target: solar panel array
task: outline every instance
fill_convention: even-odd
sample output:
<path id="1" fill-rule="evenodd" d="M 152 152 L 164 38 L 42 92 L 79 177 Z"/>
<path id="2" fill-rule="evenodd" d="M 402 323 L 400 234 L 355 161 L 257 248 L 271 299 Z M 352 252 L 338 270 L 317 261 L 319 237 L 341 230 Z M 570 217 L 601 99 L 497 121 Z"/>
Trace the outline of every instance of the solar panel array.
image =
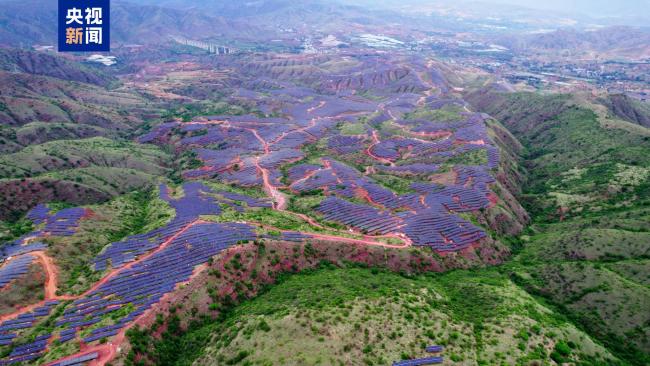
<path id="1" fill-rule="evenodd" d="M 229 192 L 217 192 L 198 182 L 190 182 L 183 185 L 183 196 L 178 199 L 174 199 L 169 195 L 167 186 L 163 185 L 159 187 L 160 197 L 171 205 L 175 211 L 175 216 L 167 225 L 143 234 L 133 235 L 119 242 L 110 244 L 106 249 L 95 258 L 94 265 L 96 271 L 104 271 L 109 267 L 118 268 L 136 260 L 137 257 L 159 247 L 167 240 L 175 235 L 187 225 L 202 215 L 219 215 L 221 211 L 220 204 L 225 204 L 240 210 L 239 201 L 250 207 L 271 207 L 271 203 L 266 200 L 261 200 Z"/>
<path id="2" fill-rule="evenodd" d="M 209 177 L 225 171 L 229 169 L 237 163 L 240 155 L 243 153 L 243 150 L 234 149 L 222 150 L 214 150 L 203 148 L 192 149 L 196 154 L 198 159 L 202 161 L 203 165 L 201 168 L 183 172 L 185 178 L 192 178 Z"/>
<path id="3" fill-rule="evenodd" d="M 395 161 L 405 153 L 408 153 L 410 157 L 430 154 L 433 152 L 449 149 L 452 145 L 452 140 L 446 139 L 439 141 L 428 141 L 412 138 L 395 137 L 383 140 L 372 146 L 371 151 L 374 155 L 384 159 Z"/>
<path id="4" fill-rule="evenodd" d="M 77 357 L 73 358 L 53 364 L 52 366 L 74 366 L 83 364 L 94 360 L 98 358 L 99 354 L 97 352 L 93 352 Z"/>
<path id="5" fill-rule="evenodd" d="M 293 149 L 281 149 L 283 150 L 273 151 L 268 155 L 262 157 L 259 161 L 260 166 L 267 169 L 277 169 L 280 165 L 300 160 L 304 157 L 304 153 L 299 150 Z"/>
<path id="6" fill-rule="evenodd" d="M 425 351 L 429 353 L 438 353 L 443 351 L 444 347 L 439 345 L 430 345 L 425 348 Z"/>
<path id="7" fill-rule="evenodd" d="M 21 255 L 31 252 L 46 250 L 47 246 L 38 239 L 48 236 L 71 236 L 76 232 L 80 220 L 89 213 L 87 210 L 82 208 L 65 208 L 51 215 L 51 210 L 44 205 L 39 204 L 27 213 L 26 217 L 38 225 L 42 225 L 42 229 L 38 229 L 26 234 L 11 242 L 6 243 L 0 247 L 0 259 L 6 259 L 9 257 Z"/>
<path id="8" fill-rule="evenodd" d="M 289 169 L 289 177 L 292 182 L 290 188 L 297 192 L 305 192 L 318 189 L 322 189 L 328 194 L 337 196 L 344 199 L 326 199 L 317 210 L 327 219 L 362 230 L 375 233 L 403 233 L 410 237 L 415 245 L 429 246 L 437 250 L 446 251 L 463 249 L 486 236 L 483 230 L 454 215 L 453 213 L 474 211 L 489 207 L 491 203 L 487 196 L 491 193 L 489 185 L 495 182 L 485 166 L 456 166 L 453 170 L 456 176 L 455 184 L 447 186 L 416 183 L 411 186 L 417 192 L 399 195 L 375 182 L 355 169 L 331 159 L 323 159 L 324 165 L 319 168 L 314 165 L 299 165 Z M 402 168 L 402 172 L 428 171 L 435 172 L 440 166 L 436 164 L 416 164 Z M 370 218 L 374 216 L 375 220 L 388 220 L 389 224 L 382 228 L 376 227 Z M 352 203 L 345 200 L 363 198 L 373 207 Z M 381 167 L 388 171 L 400 171 L 400 167 Z M 396 214 L 405 210 L 409 212 Z M 376 207 L 381 206 L 384 210 Z"/>
<path id="9" fill-rule="evenodd" d="M 292 167 L 288 169 L 288 173 L 287 176 L 290 182 L 295 182 L 306 177 L 310 174 L 320 169 L 320 165 L 308 164 L 300 164 Z"/>
<path id="10" fill-rule="evenodd" d="M 43 235 L 39 232 L 34 232 L 29 234 L 28 234 L 21 237 L 0 247 L 0 254 L 3 260 L 11 257 L 25 254 L 31 252 L 45 250 L 47 249 L 47 245 L 39 241 L 34 241 L 30 238 L 37 238 Z"/>
<path id="11" fill-rule="evenodd" d="M 230 192 L 219 192 L 218 195 L 232 203 L 236 205 L 239 203 L 244 203 L 247 207 L 256 208 L 271 208 L 272 204 L 270 200 L 254 198 L 249 196 Z M 234 206 L 236 208 L 240 206 Z"/>
<path id="12" fill-rule="evenodd" d="M 180 125 L 178 122 L 168 122 L 159 125 L 150 132 L 138 138 L 138 142 L 143 143 L 149 143 L 162 138 L 168 134 L 176 127 Z"/>
<path id="13" fill-rule="evenodd" d="M 324 135 L 328 128 L 332 127 L 335 122 L 327 119 L 317 120 L 295 118 L 291 120 L 279 118 L 262 118 L 252 115 L 245 116 L 214 116 L 206 117 L 210 122 L 168 123 L 160 125 L 150 133 L 140 139 L 140 142 L 158 142 L 176 128 L 182 132 L 190 134 L 180 140 L 181 147 L 195 152 L 202 163 L 202 167 L 183 172 L 183 176 L 188 179 L 205 178 L 213 178 L 229 184 L 234 184 L 246 187 L 260 186 L 264 183 L 262 173 L 258 167 L 266 170 L 272 184 L 281 186 L 281 173 L 280 166 L 302 159 L 305 154 L 299 149 L 304 145 L 314 141 Z M 305 113 L 310 114 L 307 110 L 321 105 L 315 102 L 315 105 L 306 107 Z M 362 104 L 367 108 L 365 104 L 351 103 L 357 106 Z M 200 134 L 194 133 L 201 130 Z"/>
<path id="14" fill-rule="evenodd" d="M 402 220 L 395 216 L 387 212 L 383 212 L 375 208 L 363 205 L 353 203 L 334 197 L 327 197 L 320 205 L 317 209 L 328 220 L 339 222 L 354 227 L 361 229 L 369 233 L 378 234 L 387 234 L 397 231 L 402 224 Z"/>
<path id="15" fill-rule="evenodd" d="M 0 325 L 0 345 L 4 346 L 11 345 L 15 338 L 18 331 L 31 328 L 39 321 L 50 315 L 52 309 L 58 305 L 59 301 L 47 301 L 45 305 L 37 308 L 30 312 L 21 314 L 14 319 L 4 321 Z M 33 341 L 13 347 L 9 355 L 0 361 L 0 365 L 5 365 L 12 364 L 34 360 L 42 356 L 52 335 L 48 333 L 37 335 Z"/>
<path id="16" fill-rule="evenodd" d="M 134 306 L 134 310 L 128 314 L 115 320 L 115 324 L 94 329 L 82 340 L 87 343 L 115 335 L 132 321 L 155 304 L 166 294 L 174 290 L 178 284 L 187 281 L 197 265 L 205 263 L 212 257 L 237 242 L 256 240 L 256 235 L 252 227 L 245 224 L 231 223 L 198 223 L 182 232 L 161 250 L 125 269 L 82 298 L 74 301 L 72 305 L 65 310 L 63 317 L 56 324 L 70 330 L 91 326 L 101 321 L 103 315 L 114 312 L 130 304 Z"/>
<path id="17" fill-rule="evenodd" d="M 393 366 L 412 366 L 427 365 L 440 364 L 444 362 L 444 358 L 439 356 L 434 356 L 432 357 L 428 357 L 413 359 L 404 360 L 398 361 L 393 363 Z M 425 348 L 426 353 L 439 353 L 443 351 L 444 347 L 439 345 L 430 345 Z"/>
<path id="18" fill-rule="evenodd" d="M 82 329 L 89 329 L 83 341 L 87 343 L 115 335 L 179 284 L 188 280 L 195 267 L 237 242 L 255 240 L 257 237 L 253 228 L 245 224 L 194 222 L 199 216 L 208 214 L 217 215 L 221 212 L 220 203 L 231 204 L 236 202 L 255 207 L 269 207 L 270 202 L 230 192 L 215 192 L 202 184 L 195 182 L 184 184 L 182 198 L 172 199 L 166 186 L 160 186 L 160 196 L 176 210 L 176 216 L 169 225 L 140 236 L 136 236 L 112 245 L 96 259 L 96 264 L 101 268 L 109 258 L 114 266 L 119 267 L 161 244 L 164 239 L 170 240 L 165 247 L 127 268 L 122 269 L 97 288 L 75 301 L 65 309 L 55 325 L 62 328 L 58 338 L 61 343 L 69 342 L 77 337 Z M 10 345 L 15 337 L 15 330 L 31 328 L 36 320 L 47 315 L 58 302 L 48 302 L 45 306 L 27 314 L 20 315 L 17 319 L 4 322 L 0 327 L 0 343 Z M 14 347 L 11 354 L 0 363 L 14 363 L 37 358 L 42 354 L 51 335 L 41 336 L 29 344 Z M 112 314 L 130 304 L 134 309 L 129 313 L 114 319 L 114 324 L 100 327 L 95 326 L 108 314 Z M 284 233 L 287 240 L 301 240 L 301 233 Z M 75 363 L 60 363 L 64 365 Z"/>
<path id="19" fill-rule="evenodd" d="M 444 361 L 443 357 L 428 357 L 424 358 L 399 361 L 393 363 L 393 366 L 422 366 L 427 365 L 440 364 L 444 362 Z"/>
<path id="20" fill-rule="evenodd" d="M 39 225 L 46 221 L 50 214 L 50 209 L 46 205 L 42 204 L 38 204 L 37 206 L 32 209 L 26 214 L 26 218 L 32 221 L 34 224 Z"/>
<path id="21" fill-rule="evenodd" d="M 442 210 L 430 209 L 411 215 L 405 219 L 406 225 L 403 232 L 412 240 L 414 245 L 431 247 L 439 251 L 456 251 L 467 247 L 486 237 L 485 232 L 471 223 L 455 215 L 447 213 Z"/>
<path id="22" fill-rule="evenodd" d="M 383 138 L 371 147 L 370 152 L 375 156 L 394 161 L 408 155 L 412 162 L 402 165 L 375 165 L 377 171 L 399 175 L 427 175 L 439 173 L 441 164 L 427 159 L 449 159 L 468 152 L 485 150 L 489 161 L 485 166 L 454 166 L 455 183 L 447 186 L 430 185 L 425 187 L 412 187 L 417 192 L 406 194 L 397 194 L 351 167 L 332 159 L 323 159 L 323 166 L 312 164 L 301 164 L 288 169 L 289 188 L 298 193 L 322 189 L 327 195 L 339 197 L 323 201 L 318 210 L 328 219 L 365 231 L 376 233 L 402 232 L 411 238 L 414 244 L 428 246 L 442 251 L 462 249 L 485 237 L 484 231 L 459 217 L 455 213 L 476 211 L 490 206 L 490 185 L 495 182 L 489 171 L 497 167 L 500 161 L 499 150 L 488 135 L 485 120 L 487 116 L 475 113 L 462 113 L 463 120 L 446 122 L 422 120 L 401 120 L 395 121 L 416 133 L 441 137 L 435 140 L 398 136 Z M 351 110 L 364 111 L 369 107 L 360 100 L 347 99 L 336 103 L 329 103 L 321 99 L 287 106 L 285 111 L 297 120 L 269 119 L 246 116 L 232 117 L 216 115 L 215 120 L 228 121 L 228 125 L 189 125 L 181 127 L 186 131 L 207 130 L 203 135 L 183 138 L 182 144 L 202 146 L 195 151 L 206 166 L 186 174 L 199 177 L 210 173 L 224 182 L 248 186 L 262 185 L 262 175 L 256 165 L 260 156 L 259 165 L 268 170 L 269 181 L 276 186 L 282 186 L 279 167 L 302 158 L 299 148 L 302 144 L 324 136 L 334 121 L 323 118 L 309 128 L 306 122 L 296 122 Z M 340 154 L 353 154 L 362 150 L 365 137 L 334 135 L 327 140 L 329 148 Z M 420 99 L 414 94 L 410 100 L 406 94 L 388 104 L 392 108 L 410 108 Z M 462 101 L 430 98 L 425 102 L 432 108 L 441 108 L 450 104 L 463 106 Z M 354 204 L 348 200 L 365 199 L 369 205 Z M 387 220 L 386 226 L 379 226 L 371 219 L 374 214 L 374 220 Z M 291 137 L 299 137 L 292 144 L 280 145 L 281 141 L 289 141 Z M 258 136 L 269 143 L 266 147 L 259 141 Z M 215 144 L 219 144 L 219 150 L 210 150 Z M 269 154 L 262 154 L 265 148 L 272 150 Z M 391 116 L 385 116 L 380 122 L 389 120 Z M 356 120 L 343 116 L 342 120 Z M 231 168 L 236 160 L 237 169 Z"/>
<path id="23" fill-rule="evenodd" d="M 77 207 L 73 208 L 68 208 L 60 210 L 46 220 L 46 224 L 44 230 L 42 231 L 49 235 L 60 236 L 70 236 L 74 234 L 78 225 L 79 220 L 87 214 L 86 209 Z"/>
<path id="24" fill-rule="evenodd" d="M 363 145 L 364 139 L 363 137 L 355 136 L 348 136 L 336 135 L 328 139 L 328 148 L 340 154 L 344 154 L 358 152 Z"/>
<path id="25" fill-rule="evenodd" d="M 69 342 L 79 336 L 81 329 L 88 329 L 82 340 L 87 343 L 116 335 L 131 322 L 159 301 L 166 294 L 174 290 L 178 284 L 187 281 L 196 267 L 230 246 L 242 241 L 251 241 L 258 238 L 252 226 L 239 223 L 214 223 L 194 221 L 201 215 L 218 215 L 221 211 L 220 204 L 243 204 L 253 207 L 270 207 L 270 202 L 230 192 L 216 192 L 201 183 L 194 182 L 183 185 L 183 195 L 175 200 L 163 184 L 160 188 L 160 196 L 176 210 L 176 216 L 170 224 L 146 234 L 131 237 L 124 241 L 112 244 L 95 261 L 100 270 L 110 261 L 115 268 L 135 260 L 138 256 L 158 247 L 167 239 L 166 246 L 110 277 L 98 287 L 75 301 L 64 310 L 62 317 L 57 319 L 55 325 L 62 328 L 58 338 L 61 343 Z M 22 314 L 15 320 L 11 320 L 0 325 L 0 344 L 11 345 L 15 336 L 13 331 L 31 328 L 39 317 L 48 315 L 50 310 L 58 302 L 51 302 L 29 314 Z M 51 335 L 44 335 L 29 344 L 14 347 L 11 354 L 0 363 L 12 363 L 35 359 L 42 354 Z M 115 319 L 113 324 L 100 327 L 96 326 L 109 314 L 113 314 L 127 306 L 133 306 L 133 311 Z M 283 233 L 284 239 L 296 241 L 305 238 L 301 233 Z"/>
<path id="26" fill-rule="evenodd" d="M 30 255 L 25 255 L 11 260 L 7 263 L 2 264 L 0 268 L 0 290 L 9 283 L 15 279 L 25 274 L 29 271 L 29 267 L 33 261 L 34 257 Z"/>
<path id="27" fill-rule="evenodd" d="M 448 186 L 415 183 L 411 186 L 417 193 L 398 195 L 386 188 L 377 184 L 354 169 L 339 162 L 329 159 L 324 159 L 325 166 L 318 169 L 313 165 L 299 165 L 290 169 L 290 178 L 295 181 L 290 187 L 298 193 L 322 188 L 327 193 L 348 199 L 364 198 L 374 206 L 378 205 L 393 211 L 406 209 L 411 212 L 404 214 L 390 214 L 389 225 L 379 230 L 367 221 L 371 216 L 384 221 L 389 213 L 376 208 L 351 203 L 343 199 L 325 199 L 318 210 L 328 219 L 369 232 L 382 233 L 403 232 L 410 237 L 415 245 L 429 246 L 440 251 L 460 250 L 487 236 L 483 230 L 460 218 L 452 213 L 474 211 L 489 207 L 491 203 L 488 197 L 490 193 L 489 185 L 495 182 L 485 166 L 455 166 L 456 184 Z M 414 167 L 425 169 L 439 167 L 421 164 Z M 351 205 L 356 205 L 353 210 Z"/>

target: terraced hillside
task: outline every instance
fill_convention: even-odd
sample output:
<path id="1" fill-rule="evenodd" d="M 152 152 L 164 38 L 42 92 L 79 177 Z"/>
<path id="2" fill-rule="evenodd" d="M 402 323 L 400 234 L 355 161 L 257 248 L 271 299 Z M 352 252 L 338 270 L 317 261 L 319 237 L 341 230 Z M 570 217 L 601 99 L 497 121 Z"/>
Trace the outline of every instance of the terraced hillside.
<path id="1" fill-rule="evenodd" d="M 336 245 L 341 251 L 339 260 L 363 261 L 359 248 L 392 254 L 394 264 L 408 271 L 441 270 L 502 263 L 511 251 L 502 238 L 521 231 L 529 218 L 510 191 L 519 179 L 512 153 L 520 148 L 504 128 L 484 114 L 473 113 L 458 95 L 453 95 L 434 62 L 379 54 L 347 55 L 340 59 L 300 56 L 259 57 L 229 64 L 241 68 L 239 85 L 231 90 L 233 105 L 254 105 L 258 115 L 197 116 L 159 124 L 131 143 L 100 138 L 54 141 L 30 146 L 3 157 L 4 184 L 12 198 L 4 213 L 11 217 L 39 202 L 62 199 L 77 204 L 100 201 L 163 181 L 187 181 L 178 186 L 161 185 L 157 191 L 135 193 L 100 205 L 62 209 L 38 205 L 26 216 L 35 226 L 15 226 L 16 239 L 5 247 L 6 266 L 40 263 L 46 271 L 45 293 L 27 306 L 3 316 L 7 363 L 28 360 L 52 361 L 64 355 L 95 355 L 98 363 L 114 359 L 128 329 L 153 318 L 153 307 L 173 292 L 180 283 L 197 281 L 214 255 L 238 250 L 238 242 L 293 243 L 294 250 L 311 245 Z M 8 272 L 8 290 L 21 297 L 25 289 L 12 283 L 26 275 L 27 268 Z M 71 184 L 86 195 L 56 195 L 64 184 Z M 224 294 L 234 301 L 242 300 L 232 290 Z M 55 182 L 52 193 L 40 188 Z M 147 200 L 142 210 L 129 213 Z M 333 84 L 322 80 L 339 80 Z"/>
<path id="2" fill-rule="evenodd" d="M 649 362 L 648 271 L 649 240 L 650 134 L 644 124 L 644 106 L 605 95 L 550 95 L 497 92 L 482 74 L 438 61 L 422 51 L 343 47 L 327 54 L 254 52 L 215 56 L 175 45 L 132 45 L 119 49 L 122 64 L 106 73 L 58 56 L 21 51 L 1 51 L 0 60 L 0 150 L 0 364 L 33 365 L 235 365 L 381 365 L 427 355 L 427 346 L 442 345 L 442 363 L 476 365 L 644 365 Z M 173 9 L 119 5 L 118 10 L 141 9 L 122 18 L 138 23 L 152 11 L 161 22 L 173 20 Z M 192 10 L 183 13 L 215 32 L 215 19 Z"/>
<path id="3" fill-rule="evenodd" d="M 458 271 L 444 275 L 399 276 L 385 272 L 380 267 L 411 274 L 431 269 L 408 258 L 409 266 L 389 251 L 363 250 L 350 253 L 315 242 L 296 247 L 289 244 L 259 243 L 220 257 L 211 264 L 211 270 L 177 293 L 141 329 L 129 332 L 132 348 L 125 362 L 129 364 L 142 357 L 150 364 L 388 364 L 398 359 L 426 356 L 425 347 L 431 344 L 443 345 L 446 364 L 523 364 L 642 365 L 647 363 L 647 293 L 648 219 L 646 184 L 648 140 L 644 131 L 599 115 L 592 105 L 567 96 L 540 96 L 532 94 L 477 94 L 468 96 L 475 106 L 493 114 L 524 143 L 521 148 L 493 121 L 494 135 L 522 157 L 525 168 L 514 167 L 507 176 L 523 184 L 521 197 L 534 218 L 533 224 L 511 244 L 516 256 L 501 267 Z M 341 136 L 321 144 L 320 149 L 333 148 L 343 159 L 357 151 L 368 122 L 362 121 L 340 126 Z M 388 149 L 372 155 L 376 144 L 365 150 L 374 159 L 387 159 L 381 169 L 393 173 L 391 187 L 399 187 L 400 179 L 413 179 L 413 174 L 401 175 L 400 163 L 392 165 L 389 159 L 399 155 Z M 322 172 L 316 164 L 305 166 L 295 163 L 286 170 L 285 185 L 303 174 Z M 337 186 L 291 200 L 295 204 L 305 197 L 318 202 Z M 451 114 L 444 108 L 426 112 L 443 119 Z M 282 275 L 283 271 L 293 272 L 313 268 L 302 275 Z M 254 297 L 233 307 L 233 298 Z M 276 281 L 280 283 L 267 290 L 264 284 Z M 444 184 L 444 176 L 428 177 Z M 367 157 L 357 155 L 351 161 L 363 161 Z M 334 211 L 340 216 L 346 212 L 338 206 Z M 331 261 L 347 269 L 333 269 Z M 408 115 L 426 115 L 418 109 Z M 336 173 L 337 164 L 326 166 Z M 314 215 L 308 207 L 301 212 Z M 366 175 L 378 177 L 372 170 Z M 361 269 L 350 263 L 362 263 Z"/>

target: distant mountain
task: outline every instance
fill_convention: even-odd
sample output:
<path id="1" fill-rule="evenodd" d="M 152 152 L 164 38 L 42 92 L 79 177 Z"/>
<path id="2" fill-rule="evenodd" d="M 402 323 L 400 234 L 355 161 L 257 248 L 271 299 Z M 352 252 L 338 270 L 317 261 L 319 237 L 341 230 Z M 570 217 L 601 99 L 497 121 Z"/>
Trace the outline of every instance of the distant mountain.
<path id="1" fill-rule="evenodd" d="M 650 9 L 650 0 L 627 0 L 621 1 L 599 0 L 574 0 L 570 1 L 562 0 L 547 0 L 543 1 L 533 0 L 491 0 L 491 2 L 500 3 L 515 4 L 519 6 L 524 6 L 536 9 L 559 11 L 568 12 L 576 14 L 583 14 L 598 18 L 615 17 L 632 16 L 647 13 Z"/>
<path id="2" fill-rule="evenodd" d="M 196 39 L 212 37 L 225 37 L 244 38 L 266 33 L 261 31 L 254 25 L 229 20 L 223 17 L 209 15 L 205 12 L 194 9 L 187 10 L 167 8 L 151 5 L 140 5 L 124 2 L 112 2 L 111 7 L 111 37 L 114 44 L 134 43 L 143 44 L 159 43 L 167 40 L 172 36 L 189 36 Z M 56 45 L 57 40 L 57 6 L 55 1 L 39 0 L 16 1 L 0 1 L 0 46 L 30 46 L 34 44 Z"/>
<path id="3" fill-rule="evenodd" d="M 642 126 L 650 128 L 650 104 L 638 101 L 624 94 L 613 94 L 601 99 L 601 104 L 605 105 L 613 115 L 624 120 L 641 125 Z"/>
<path id="4" fill-rule="evenodd" d="M 513 36 L 503 37 L 499 42 L 514 50 L 521 51 L 542 50 L 561 51 L 565 50 L 605 54 L 610 53 L 620 56 L 639 58 L 645 58 L 650 57 L 650 28 L 630 27 L 617 26 L 604 28 L 592 31 L 582 31 L 569 28 L 547 33 L 519 36 Z"/>
<path id="5" fill-rule="evenodd" d="M 118 41 L 142 44 L 153 43 L 167 40 L 171 36 L 183 36 L 194 39 L 213 37 L 246 38 L 255 37 L 264 33 L 257 27 L 248 23 L 233 21 L 221 16 L 212 16 L 205 12 L 194 9 L 185 10 L 168 8 L 150 5 L 137 5 L 129 3 L 116 3 L 112 6 L 111 31 Z"/>
<path id="6" fill-rule="evenodd" d="M 16 152 L 26 146 L 54 140 L 100 136 L 114 137 L 131 130 L 142 123 L 143 115 L 153 113 L 145 107 L 147 102 L 137 94 L 116 90 L 108 90 L 100 86 L 84 83 L 83 79 L 92 79 L 97 77 L 70 66 L 53 67 L 50 78 L 39 68 L 43 66 L 36 66 L 33 70 L 39 71 L 40 75 L 33 73 L 0 71 L 0 153 Z M 60 72 L 71 72 L 68 78 L 58 78 Z"/>
<path id="7" fill-rule="evenodd" d="M 226 17 L 231 19 L 255 17 L 260 17 L 268 15 L 275 15 L 290 12 L 339 14 L 343 10 L 354 12 L 358 12 L 363 9 L 357 6 L 345 5 L 340 2 L 335 1 L 313 0 L 293 1 L 295 0 L 263 0 L 243 2 L 236 2 L 220 0 L 210 0 L 206 1 L 198 0 L 164 0 L 160 1 L 152 0 L 132 0 L 133 3 L 143 5 L 154 5 L 178 9 L 189 9 L 200 10 L 214 16 Z"/>
<path id="8" fill-rule="evenodd" d="M 218 17 L 223 17 L 232 21 L 245 21 L 249 24 L 262 25 L 271 30 L 307 27 L 316 28 L 320 31 L 326 32 L 343 29 L 351 24 L 386 24 L 385 14 L 372 8 L 350 5 L 346 5 L 344 1 L 310 0 L 299 1 L 289 0 L 263 0 L 243 2 L 236 2 L 220 0 L 164 0 L 160 1 L 150 0 L 131 0 L 138 4 L 145 5 L 155 5 L 178 9 L 188 9 Z M 401 17 L 393 12 L 391 21 L 395 21 Z M 259 34 L 261 38 L 272 34 Z"/>
<path id="9" fill-rule="evenodd" d="M 62 57 L 52 54 L 15 49 L 0 49 L 0 70 L 15 72 L 19 71 L 30 74 L 46 76 L 67 80 L 93 84 L 103 86 L 107 86 L 116 80 L 115 78 L 107 75 L 95 69 L 90 68 L 75 62 L 70 61 Z"/>

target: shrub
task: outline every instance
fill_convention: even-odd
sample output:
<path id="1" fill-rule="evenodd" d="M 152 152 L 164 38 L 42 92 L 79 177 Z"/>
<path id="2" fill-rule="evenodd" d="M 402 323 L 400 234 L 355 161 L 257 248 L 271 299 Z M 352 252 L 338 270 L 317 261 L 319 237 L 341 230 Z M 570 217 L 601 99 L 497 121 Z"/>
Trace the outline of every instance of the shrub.
<path id="1" fill-rule="evenodd" d="M 571 351 L 571 349 L 565 342 L 561 341 L 555 345 L 555 346 L 554 350 L 563 356 L 567 356 L 570 355 Z"/>

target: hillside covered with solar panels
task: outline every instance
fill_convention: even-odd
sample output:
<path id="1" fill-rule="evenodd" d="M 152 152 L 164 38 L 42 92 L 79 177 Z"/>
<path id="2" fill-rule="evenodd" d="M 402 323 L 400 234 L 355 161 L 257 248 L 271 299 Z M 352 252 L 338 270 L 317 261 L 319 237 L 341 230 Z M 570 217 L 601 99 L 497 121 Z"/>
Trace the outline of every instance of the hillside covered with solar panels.
<path id="1" fill-rule="evenodd" d="M 4 292 L 24 290 L 13 284 L 33 266 L 40 266 L 47 274 L 41 299 L 6 312 L 0 325 L 6 353 L 2 362 L 51 361 L 82 353 L 96 354 L 98 360 L 109 357 L 128 330 L 166 313 L 161 304 L 174 300 L 178 289 L 189 283 L 220 255 L 227 255 L 243 244 L 285 243 L 298 249 L 305 245 L 335 245 L 345 252 L 335 262 L 369 249 L 384 251 L 396 267 L 412 272 L 424 267 L 434 271 L 501 263 L 511 252 L 500 236 L 521 231 L 529 218 L 507 187 L 516 181 L 511 147 L 500 137 L 508 132 L 488 115 L 472 111 L 464 100 L 450 93 L 449 82 L 438 76 L 442 71 L 422 60 L 378 54 L 346 55 L 347 65 L 342 69 L 328 70 L 332 57 L 294 55 L 288 64 L 285 56 L 251 56 L 229 61 L 239 72 L 238 86 L 230 88 L 229 103 L 256 106 L 249 113 L 204 115 L 152 125 L 146 132 L 136 133 L 132 142 L 170 154 L 175 176 L 163 176 L 145 192 L 117 197 L 108 202 L 73 208 L 40 203 L 25 213 L 34 228 L 2 246 L 3 264 L 1 271 Z M 318 72 L 296 77 L 268 73 L 268 67 L 292 69 L 304 67 L 317 68 Z M 129 228 L 132 208 L 139 209 L 140 227 Z M 239 301 L 245 296 L 234 289 L 221 295 Z M 114 221 L 126 219 L 123 232 L 110 227 Z M 162 217 L 155 227 L 146 221 L 152 214 Z M 115 231 L 96 237 L 98 225 Z M 219 308 L 210 305 L 204 315 L 217 316 Z M 269 282 L 275 275 L 269 272 L 260 282 Z M 74 249 L 64 248 L 68 242 L 81 244 Z"/>
<path id="2" fill-rule="evenodd" d="M 0 365 L 503 365 L 647 365 L 650 361 L 649 219 L 650 131 L 619 116 L 644 120 L 644 107 L 611 105 L 611 100 L 582 94 L 526 93 L 486 70 L 459 64 L 423 47 L 421 38 L 434 36 L 360 13 L 351 19 L 341 15 L 356 8 L 317 8 L 316 14 L 340 11 L 327 25 L 328 33 L 303 24 L 265 28 L 264 23 L 286 19 L 255 2 L 264 18 L 231 20 L 211 18 L 189 11 L 181 18 L 202 26 L 201 41 L 175 35 L 172 9 L 119 4 L 122 15 L 132 6 L 167 23 L 157 36 L 155 44 L 126 42 L 114 48 L 115 64 L 106 66 L 75 55 L 65 57 L 46 50 L 0 50 L 0 92 Z M 339 22 L 361 34 L 351 38 L 337 30 Z M 311 21 L 323 28 L 325 20 L 315 16 Z M 298 42 L 297 29 L 310 36 Z"/>

